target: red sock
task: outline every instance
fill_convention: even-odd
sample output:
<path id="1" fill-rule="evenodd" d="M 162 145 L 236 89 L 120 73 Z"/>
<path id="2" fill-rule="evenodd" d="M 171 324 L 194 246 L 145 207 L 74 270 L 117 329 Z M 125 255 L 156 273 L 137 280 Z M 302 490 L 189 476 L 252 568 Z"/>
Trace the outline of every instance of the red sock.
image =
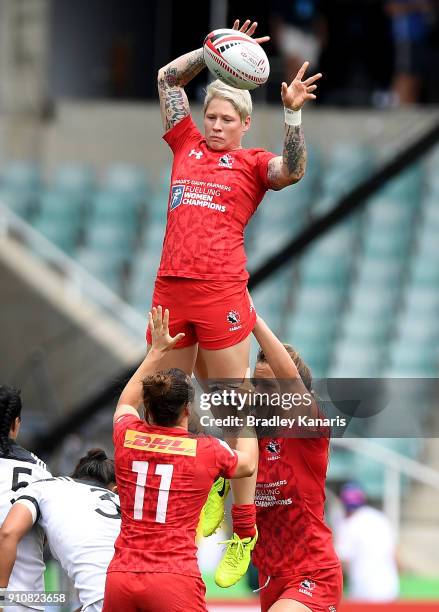
<path id="1" fill-rule="evenodd" d="M 256 508 L 254 504 L 242 504 L 238 505 L 233 503 L 231 512 L 233 524 L 233 530 L 241 539 L 250 537 L 253 538 L 256 533 Z"/>

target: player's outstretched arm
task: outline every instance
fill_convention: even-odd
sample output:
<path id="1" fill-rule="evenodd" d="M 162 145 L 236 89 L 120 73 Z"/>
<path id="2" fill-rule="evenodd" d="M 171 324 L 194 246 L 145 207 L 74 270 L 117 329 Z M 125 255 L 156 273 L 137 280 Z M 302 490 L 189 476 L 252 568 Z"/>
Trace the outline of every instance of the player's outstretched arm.
<path id="1" fill-rule="evenodd" d="M 243 428 L 240 432 L 239 436 L 237 439 L 235 449 L 238 456 L 238 463 L 233 478 L 239 478 L 252 476 L 257 469 L 258 459 L 258 442 L 256 434 L 253 429 L 247 428 Z"/>
<path id="2" fill-rule="evenodd" d="M 184 89 L 185 85 L 197 75 L 205 66 L 202 47 L 179 57 L 160 69 L 158 73 L 158 90 L 160 102 L 161 115 L 164 129 L 167 131 L 173 127 L 183 119 L 190 114 L 190 109 L 188 99 Z"/>
<path id="3" fill-rule="evenodd" d="M 154 373 L 159 370 L 161 361 L 164 355 L 170 350 L 184 337 L 185 333 L 180 333 L 173 337 L 169 334 L 169 310 L 165 309 L 164 314 L 160 305 L 148 313 L 148 323 L 152 338 L 152 345 L 150 350 L 141 364 L 126 385 L 119 399 L 113 419 L 115 421 L 122 416 L 126 414 L 132 414 L 138 417 L 138 409 L 142 401 L 143 390 L 142 383 L 145 377 Z"/>
<path id="4" fill-rule="evenodd" d="M 7 588 L 16 558 L 18 544 L 26 534 L 33 527 L 33 517 L 31 512 L 23 503 L 18 502 L 13 505 L 5 519 L 0 530 L 0 589 Z"/>
<path id="5" fill-rule="evenodd" d="M 316 81 L 322 77 L 321 73 L 316 74 L 302 81 L 310 62 L 305 62 L 290 85 L 283 82 L 281 88 L 281 95 L 284 107 L 285 117 L 285 131 L 283 151 L 282 156 L 275 157 L 269 162 L 268 171 L 268 181 L 271 189 L 278 190 L 297 182 L 304 176 L 307 157 L 303 128 L 301 124 L 301 110 L 306 101 L 317 99 L 313 92 L 317 89 Z"/>
<path id="6" fill-rule="evenodd" d="M 253 334 L 258 342 L 264 353 L 267 361 L 273 371 L 276 378 L 281 379 L 300 379 L 300 375 L 296 366 L 282 343 L 272 331 L 261 317 L 257 316 L 256 324 L 253 330 Z"/>
<path id="7" fill-rule="evenodd" d="M 314 417 L 318 410 L 314 400 L 310 403 L 309 398 L 310 393 L 304 384 L 297 368 L 293 360 L 282 343 L 272 331 L 261 317 L 257 316 L 257 321 L 253 333 L 264 353 L 267 361 L 275 376 L 281 383 L 282 392 L 297 393 L 308 400 L 305 404 L 296 405 L 303 411 L 304 407 Z"/>
<path id="8" fill-rule="evenodd" d="M 160 102 L 161 115 L 164 129 L 168 131 L 183 119 L 190 114 L 190 109 L 188 99 L 184 89 L 185 85 L 189 82 L 206 66 L 203 54 L 203 47 L 176 58 L 158 71 L 158 90 Z M 246 20 L 240 28 L 240 21 L 236 19 L 233 25 L 233 29 L 238 30 L 252 36 L 256 29 L 258 23 Z M 254 39 L 261 44 L 269 40 L 268 35 Z"/>

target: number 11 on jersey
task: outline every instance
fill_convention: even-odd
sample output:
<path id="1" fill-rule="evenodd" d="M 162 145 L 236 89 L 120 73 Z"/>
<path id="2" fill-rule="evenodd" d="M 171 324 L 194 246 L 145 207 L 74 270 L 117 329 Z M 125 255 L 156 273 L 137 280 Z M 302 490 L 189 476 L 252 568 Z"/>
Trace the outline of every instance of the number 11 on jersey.
<path id="1" fill-rule="evenodd" d="M 161 476 L 156 513 L 156 522 L 161 523 L 165 523 L 166 519 L 167 509 L 169 494 L 173 472 L 173 464 L 156 464 L 155 474 Z M 133 461 L 132 466 L 132 470 L 137 473 L 137 477 L 135 497 L 134 508 L 134 520 L 142 520 L 143 516 L 143 507 L 149 462 L 141 461 Z"/>

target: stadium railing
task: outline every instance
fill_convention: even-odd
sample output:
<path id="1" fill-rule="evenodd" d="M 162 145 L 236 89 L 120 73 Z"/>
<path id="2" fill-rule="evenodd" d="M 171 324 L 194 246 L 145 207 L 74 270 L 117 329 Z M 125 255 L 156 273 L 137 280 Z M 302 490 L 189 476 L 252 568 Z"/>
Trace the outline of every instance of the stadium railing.
<path id="1" fill-rule="evenodd" d="M 12 236 L 25 245 L 39 258 L 57 272 L 67 294 L 73 301 L 80 302 L 85 298 L 91 300 L 116 320 L 125 326 L 127 332 L 140 341 L 144 341 L 145 325 L 145 317 L 125 302 L 115 293 L 88 272 L 64 252 L 0 202 L 0 236 Z"/>

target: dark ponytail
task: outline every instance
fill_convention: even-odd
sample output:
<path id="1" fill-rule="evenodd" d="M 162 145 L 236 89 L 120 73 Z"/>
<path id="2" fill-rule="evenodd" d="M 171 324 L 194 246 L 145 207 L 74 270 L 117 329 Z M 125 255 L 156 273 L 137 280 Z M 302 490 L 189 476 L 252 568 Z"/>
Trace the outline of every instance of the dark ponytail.
<path id="1" fill-rule="evenodd" d="M 185 372 L 177 368 L 173 368 L 146 377 L 143 381 L 143 397 L 146 419 L 150 415 L 157 426 L 171 427 L 177 424 L 182 414 L 184 407 L 194 399 L 194 388 L 189 378 Z"/>
<path id="2" fill-rule="evenodd" d="M 21 417 L 22 401 L 21 403 L 20 391 L 14 388 L 6 386 L 0 386 L 0 455 L 6 456 L 9 454 L 10 444 L 9 432 L 14 423 L 16 418 Z"/>
<path id="3" fill-rule="evenodd" d="M 108 458 L 104 450 L 99 448 L 95 448 L 89 450 L 85 456 L 81 458 L 75 468 L 71 477 L 76 479 L 93 480 L 100 482 L 105 486 L 116 482 L 114 463 L 113 459 Z"/>

